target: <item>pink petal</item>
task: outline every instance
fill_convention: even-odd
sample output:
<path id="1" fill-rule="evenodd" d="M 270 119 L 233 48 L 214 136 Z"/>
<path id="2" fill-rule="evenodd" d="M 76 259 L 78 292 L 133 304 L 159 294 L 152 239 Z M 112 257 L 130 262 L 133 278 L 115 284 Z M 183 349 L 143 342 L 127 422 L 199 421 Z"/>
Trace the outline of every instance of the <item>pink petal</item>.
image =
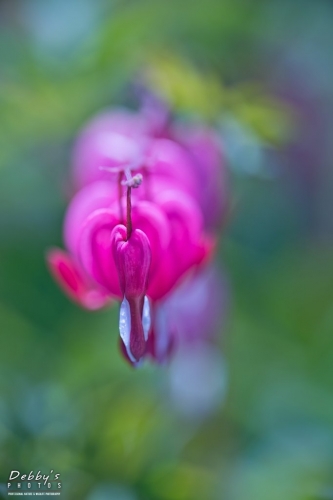
<path id="1" fill-rule="evenodd" d="M 78 244 L 83 226 L 86 220 L 95 210 L 110 207 L 118 197 L 118 192 L 116 184 L 105 181 L 98 181 L 87 186 L 77 193 L 71 202 L 67 210 L 64 225 L 64 240 L 67 247 L 73 254 L 77 254 L 78 250 Z"/>
<path id="2" fill-rule="evenodd" d="M 88 217 L 81 232 L 81 236 L 79 242 L 79 254 L 81 263 L 88 274 L 101 285 L 106 288 L 111 295 L 118 298 L 122 298 L 122 294 L 119 283 L 118 274 L 112 252 L 112 245 L 111 234 L 115 226 L 119 223 L 119 219 L 112 209 L 101 209 L 94 212 Z"/>
<path id="3" fill-rule="evenodd" d="M 151 246 L 152 260 L 151 264 L 150 277 L 154 275 L 162 264 L 162 260 L 164 253 L 170 244 L 171 233 L 170 232 L 170 224 L 163 210 L 155 204 L 147 201 L 142 201 L 133 205 L 132 214 L 133 227 L 141 229 L 147 236 Z"/>
<path id="4" fill-rule="evenodd" d="M 211 231 L 219 229 L 226 215 L 228 203 L 228 185 L 227 172 L 221 144 L 214 130 L 203 127 L 187 127 L 182 128 L 179 127 L 174 130 L 174 136 L 186 149 L 191 158 L 193 166 L 193 176 L 196 178 L 198 187 L 197 198 L 200 202 L 203 213 L 206 228 Z"/>
<path id="5" fill-rule="evenodd" d="M 193 164 L 190 157 L 184 148 L 173 141 L 168 139 L 156 139 L 151 144 L 147 160 L 148 173 L 152 175 L 171 180 L 174 186 L 178 186 L 190 194 L 196 195 L 197 185 L 193 169 Z"/>
<path id="6" fill-rule="evenodd" d="M 110 298 L 105 291 L 97 287 L 94 287 L 78 264 L 74 262 L 74 261 L 70 255 L 59 249 L 55 248 L 48 251 L 46 259 L 51 273 L 59 285 L 68 296 L 74 301 L 86 308 L 91 310 L 98 309 L 106 305 L 110 300 Z"/>
<path id="7" fill-rule="evenodd" d="M 123 164 L 130 163 L 143 153 L 141 152 L 145 147 L 149 131 L 146 121 L 143 117 L 128 110 L 119 108 L 111 111 L 106 111 L 98 115 L 85 126 L 78 138 L 74 147 L 73 160 L 73 173 L 74 183 L 77 190 L 90 183 L 100 179 L 115 179 L 109 172 L 100 170 L 100 167 L 114 167 Z"/>
<path id="8" fill-rule="evenodd" d="M 170 227 L 171 240 L 168 248 L 161 257 L 163 263 L 152 277 L 149 285 L 148 294 L 157 301 L 162 298 L 170 291 L 189 269 L 200 264 L 207 255 L 210 248 L 206 240 L 202 231 L 202 218 L 199 210 L 192 198 L 175 190 L 169 190 L 156 196 L 156 201 L 167 217 Z"/>

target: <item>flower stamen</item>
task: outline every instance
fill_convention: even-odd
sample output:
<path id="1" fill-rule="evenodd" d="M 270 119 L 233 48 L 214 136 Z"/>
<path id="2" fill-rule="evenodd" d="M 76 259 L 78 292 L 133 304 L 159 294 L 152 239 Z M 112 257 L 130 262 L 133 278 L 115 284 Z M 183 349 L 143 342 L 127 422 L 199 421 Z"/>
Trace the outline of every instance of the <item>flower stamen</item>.
<path id="1" fill-rule="evenodd" d="M 128 177 L 125 170 L 126 180 L 125 180 L 122 181 L 122 185 L 125 185 L 129 187 L 130 188 L 137 188 L 141 185 L 143 178 L 142 174 L 139 173 L 132 177 L 130 174 Z"/>

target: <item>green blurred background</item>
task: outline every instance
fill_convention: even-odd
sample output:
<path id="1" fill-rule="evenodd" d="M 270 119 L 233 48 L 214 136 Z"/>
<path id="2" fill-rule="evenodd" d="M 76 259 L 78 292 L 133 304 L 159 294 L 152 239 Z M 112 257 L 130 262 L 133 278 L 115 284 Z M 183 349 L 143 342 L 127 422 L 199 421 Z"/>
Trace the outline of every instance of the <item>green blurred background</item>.
<path id="1" fill-rule="evenodd" d="M 55 470 L 61 473 L 64 499 L 117 500 L 333 500 L 333 128 L 333 3 L 325 0 L 152 0 L 132 1 L 82 0 L 1 0 L 0 11 L 0 483 L 6 484 L 10 470 Z M 229 311 L 219 331 L 220 364 L 211 389 L 209 379 L 203 378 L 212 396 L 208 412 L 196 411 L 185 412 L 173 394 L 174 365 L 133 370 L 120 357 L 117 345 L 117 307 L 93 314 L 81 310 L 65 298 L 47 272 L 43 256 L 48 247 L 62 244 L 62 222 L 70 192 L 70 157 L 73 140 L 84 122 L 105 106 L 131 103 L 131 83 L 144 75 L 185 120 L 205 119 L 217 127 L 224 143 L 230 176 L 231 214 L 221 241 L 219 259 L 229 282 Z"/>

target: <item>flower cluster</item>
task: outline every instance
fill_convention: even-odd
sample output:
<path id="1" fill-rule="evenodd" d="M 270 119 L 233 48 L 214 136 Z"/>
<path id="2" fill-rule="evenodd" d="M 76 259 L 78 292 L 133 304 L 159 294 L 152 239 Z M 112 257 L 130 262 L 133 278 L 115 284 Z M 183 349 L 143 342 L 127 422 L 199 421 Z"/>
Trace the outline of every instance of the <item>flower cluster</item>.
<path id="1" fill-rule="evenodd" d="M 93 310 L 103 307 L 114 301 L 120 301 L 119 327 L 122 353 L 134 366 L 147 356 L 158 362 L 165 361 L 178 343 L 189 337 L 196 337 L 199 325 L 203 336 L 210 320 L 216 276 L 210 264 L 216 245 L 217 235 L 225 216 L 226 202 L 226 185 L 220 146 L 214 132 L 201 126 L 182 126 L 171 121 L 166 113 L 153 112 L 144 108 L 140 112 L 118 109 L 108 110 L 94 118 L 83 130 L 76 141 L 73 156 L 73 183 L 75 192 L 67 211 L 64 226 L 64 238 L 67 251 L 52 249 L 48 254 L 48 263 L 53 276 L 68 295 L 83 307 Z M 176 307 L 184 302 L 184 314 Z M 190 334 L 185 333 L 189 323 L 192 327 Z"/>

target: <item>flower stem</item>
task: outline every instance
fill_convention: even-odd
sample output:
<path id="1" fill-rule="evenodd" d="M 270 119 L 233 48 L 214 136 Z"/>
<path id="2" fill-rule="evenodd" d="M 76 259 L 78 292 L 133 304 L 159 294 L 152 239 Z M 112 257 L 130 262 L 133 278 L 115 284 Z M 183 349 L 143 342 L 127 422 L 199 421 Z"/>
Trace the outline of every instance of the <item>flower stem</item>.
<path id="1" fill-rule="evenodd" d="M 131 209 L 131 187 L 128 187 L 127 190 L 127 221 L 126 225 L 127 229 L 127 241 L 130 237 L 132 232 L 132 228 Z"/>

